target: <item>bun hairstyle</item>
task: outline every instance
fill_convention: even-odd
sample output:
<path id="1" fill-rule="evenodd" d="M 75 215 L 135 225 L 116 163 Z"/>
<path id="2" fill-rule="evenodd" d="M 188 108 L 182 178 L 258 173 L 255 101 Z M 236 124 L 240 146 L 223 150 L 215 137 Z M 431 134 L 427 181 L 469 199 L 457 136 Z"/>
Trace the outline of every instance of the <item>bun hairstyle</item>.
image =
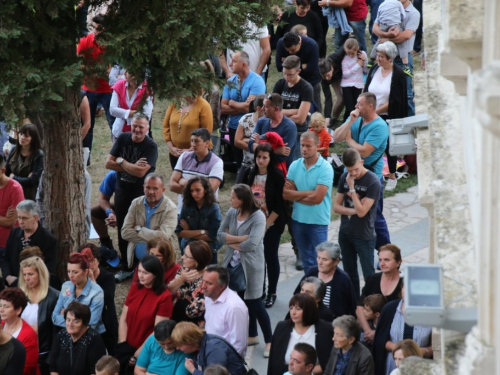
<path id="1" fill-rule="evenodd" d="M 91 248 L 84 248 L 81 253 L 74 253 L 70 255 L 68 262 L 68 264 L 79 264 L 81 269 L 85 270 L 89 269 L 90 265 L 90 263 L 94 258 L 90 249 Z"/>

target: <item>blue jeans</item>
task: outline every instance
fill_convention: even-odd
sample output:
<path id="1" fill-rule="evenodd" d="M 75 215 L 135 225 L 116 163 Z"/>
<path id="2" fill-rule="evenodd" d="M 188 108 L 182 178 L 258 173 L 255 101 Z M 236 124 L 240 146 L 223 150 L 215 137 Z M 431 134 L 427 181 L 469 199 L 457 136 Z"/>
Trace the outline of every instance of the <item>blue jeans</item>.
<path id="1" fill-rule="evenodd" d="M 370 16 L 369 29 L 369 33 L 371 37 L 372 44 L 375 44 L 378 39 L 378 36 L 372 33 L 374 22 L 377 16 L 379 5 L 385 0 L 366 0 L 367 4 L 370 8 Z"/>
<path id="2" fill-rule="evenodd" d="M 311 267 L 317 266 L 316 255 L 315 249 L 318 244 L 327 241 L 328 231 L 328 225 L 321 225 L 300 223 L 292 219 L 292 229 L 299 253 L 303 263 L 304 273 L 307 273 Z"/>
<path id="3" fill-rule="evenodd" d="M 366 240 L 347 235 L 342 232 L 339 232 L 339 237 L 338 241 L 341 249 L 342 259 L 344 271 L 349 275 L 357 297 L 360 297 L 360 283 L 357 262 L 357 257 L 359 257 L 364 279 L 366 280 L 369 276 L 375 273 L 374 266 L 374 252 L 375 238 Z"/>
<path id="4" fill-rule="evenodd" d="M 413 78 L 405 74 L 407 87 L 408 107 L 408 117 L 416 115 L 415 114 L 414 94 L 413 87 Z M 413 67 L 413 59 L 410 52 L 409 52 L 408 57 L 408 65 L 413 75 L 414 70 Z M 399 66 L 399 67 L 403 68 L 403 66 L 404 66 L 400 57 L 396 57 L 393 62 Z"/>
<path id="5" fill-rule="evenodd" d="M 377 209 L 376 216 L 375 225 L 376 238 L 375 249 L 379 249 L 382 245 L 391 244 L 389 232 L 386 221 L 383 215 L 383 209 L 384 187 L 384 180 L 382 177 L 380 180 L 381 185 L 378 203 L 377 204 Z"/>
<path id="6" fill-rule="evenodd" d="M 359 44 L 360 50 L 367 52 L 366 39 L 365 35 L 366 25 L 366 20 L 360 21 L 349 21 L 349 25 L 352 27 L 355 37 Z M 340 28 L 336 28 L 334 35 L 334 43 L 336 51 L 342 48 L 345 41 L 349 38 L 349 34 L 342 35 Z"/>
<path id="7" fill-rule="evenodd" d="M 105 111 L 106 117 L 110 129 L 111 131 L 115 118 L 111 115 L 109 111 L 112 94 L 102 93 L 98 93 L 87 91 L 86 94 L 89 102 L 91 118 L 91 127 L 83 141 L 83 147 L 89 147 L 90 151 L 92 149 L 93 135 L 93 131 L 95 123 L 96 111 L 98 104 L 101 103 Z"/>

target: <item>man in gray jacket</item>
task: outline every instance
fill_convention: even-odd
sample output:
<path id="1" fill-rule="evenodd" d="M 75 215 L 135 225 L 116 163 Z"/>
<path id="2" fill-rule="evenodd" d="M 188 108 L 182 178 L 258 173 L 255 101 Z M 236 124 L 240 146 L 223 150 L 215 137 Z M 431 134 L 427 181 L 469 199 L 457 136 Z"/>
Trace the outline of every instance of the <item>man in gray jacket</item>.
<path id="1" fill-rule="evenodd" d="M 171 240 L 177 223 L 177 207 L 169 198 L 164 195 L 165 190 L 163 177 L 159 174 L 151 173 L 146 176 L 144 184 L 144 195 L 133 200 L 126 216 L 124 222 L 121 232 L 123 239 L 129 242 L 127 250 L 127 257 L 128 267 L 132 269 L 126 279 L 133 276 L 133 267 L 135 259 L 139 260 L 145 255 L 147 255 L 146 245 L 148 241 L 156 237 L 161 236 Z M 123 278 L 117 281 L 123 281 Z"/>

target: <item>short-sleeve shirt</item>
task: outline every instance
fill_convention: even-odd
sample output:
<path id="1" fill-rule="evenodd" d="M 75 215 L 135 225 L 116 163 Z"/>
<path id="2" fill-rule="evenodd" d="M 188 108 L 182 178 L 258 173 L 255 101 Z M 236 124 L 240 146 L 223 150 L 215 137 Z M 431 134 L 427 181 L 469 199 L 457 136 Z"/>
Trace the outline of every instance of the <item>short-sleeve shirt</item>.
<path id="1" fill-rule="evenodd" d="M 375 237 L 375 222 L 377 207 L 381 186 L 379 178 L 372 172 L 368 171 L 360 178 L 354 181 L 354 188 L 360 200 L 364 198 L 374 199 L 374 202 L 367 214 L 362 219 L 356 215 L 349 216 L 347 215 L 341 215 L 341 223 L 339 231 L 347 235 L 360 239 L 371 239 Z M 346 179 L 348 173 L 346 171 L 340 178 L 338 186 L 338 193 L 344 194 L 343 206 L 349 208 L 354 208 L 354 204 L 352 198 Z"/>
<path id="2" fill-rule="evenodd" d="M 239 76 L 235 75 L 227 80 L 228 83 L 224 86 L 222 99 L 234 100 L 234 101 L 242 103 L 246 101 L 249 96 L 254 95 L 265 94 L 266 90 L 266 86 L 262 77 L 251 70 L 249 74 L 246 78 L 238 90 L 238 82 Z M 232 115 L 229 116 L 228 128 L 237 129 L 239 119 L 245 114 L 243 113 Z"/>
<path id="3" fill-rule="evenodd" d="M 366 142 L 376 148 L 368 157 L 363 158 L 365 166 L 373 164 L 378 159 L 377 163 L 373 167 L 375 174 L 380 178 L 382 178 L 383 165 L 384 165 L 383 157 L 380 156 L 384 154 L 386 148 L 389 135 L 388 127 L 386 122 L 380 117 L 376 117 L 378 118 L 369 123 L 361 126 L 361 131 L 359 131 L 360 125 L 363 120 L 361 117 L 351 125 L 351 133 L 353 140 L 362 145 Z"/>
<path id="4" fill-rule="evenodd" d="M 181 154 L 174 169 L 174 170 L 182 173 L 182 178 L 188 180 L 196 176 L 208 178 L 215 178 L 222 181 L 224 173 L 223 166 L 223 161 L 211 151 L 199 162 L 194 151 L 191 151 Z M 182 194 L 178 194 L 178 213 L 181 213 L 183 199 Z M 218 198 L 218 194 L 219 188 L 215 193 L 215 197 Z"/>
<path id="5" fill-rule="evenodd" d="M 147 339 L 137 361 L 137 366 L 141 367 L 146 369 L 148 373 L 156 374 L 187 375 L 191 374 L 187 370 L 184 365 L 186 358 L 192 358 L 192 355 L 187 354 L 179 350 L 175 350 L 173 353 L 167 354 L 160 345 L 153 335 L 150 335 Z"/>
<path id="6" fill-rule="evenodd" d="M 0 216 L 6 216 L 8 210 L 10 206 L 15 209 L 20 202 L 24 200 L 24 195 L 22 187 L 19 183 L 13 179 L 9 179 L 7 185 L 0 189 Z M 0 225 L 0 248 L 6 248 L 6 243 L 12 228 Z M 19 226 L 18 225 L 16 220 L 15 226 Z"/>
<path id="7" fill-rule="evenodd" d="M 110 170 L 106 175 L 99 188 L 99 191 L 103 194 L 108 197 L 110 197 L 114 194 L 116 187 L 116 178 L 117 172 L 113 170 Z"/>
<path id="8" fill-rule="evenodd" d="M 135 348 L 139 348 L 149 336 L 153 333 L 156 316 L 166 317 L 171 318 L 173 309 L 172 295 L 167 289 L 158 296 L 151 288 L 142 287 L 140 290 L 137 283 L 132 283 L 126 299 L 125 304 L 128 308 L 126 319 L 128 328 L 126 342 Z"/>
<path id="9" fill-rule="evenodd" d="M 260 40 L 264 38 L 268 38 L 269 34 L 267 26 L 258 27 L 252 22 L 248 20 L 247 25 L 248 33 L 256 37 L 248 40 L 240 45 L 240 50 L 244 51 L 249 54 L 250 66 L 250 70 L 255 73 L 259 64 L 262 53 L 262 49 L 260 44 Z M 228 68 L 232 73 L 232 70 L 229 66 L 232 56 L 235 52 L 230 49 L 227 49 L 226 58 Z M 267 72 L 267 65 L 266 65 L 261 73 Z"/>
<path id="10" fill-rule="evenodd" d="M 121 157 L 128 162 L 134 164 L 141 158 L 146 158 L 147 162 L 151 167 L 149 171 L 142 178 L 136 177 L 125 172 L 117 172 L 117 179 L 116 188 L 126 191 L 132 190 L 139 194 L 138 196 L 143 195 L 143 187 L 145 176 L 150 173 L 154 172 L 158 156 L 158 151 L 156 142 L 147 135 L 142 142 L 136 143 L 132 141 L 132 133 L 129 132 L 120 134 L 109 153 L 116 158 Z"/>
<path id="11" fill-rule="evenodd" d="M 287 175 L 287 180 L 293 181 L 298 191 L 315 190 L 318 185 L 323 185 L 329 188 L 322 202 L 316 205 L 308 205 L 298 202 L 293 202 L 293 210 L 292 219 L 300 223 L 306 224 L 325 225 L 329 225 L 330 221 L 331 207 L 331 192 L 333 181 L 333 167 L 324 159 L 319 156 L 317 162 L 307 170 L 303 158 L 294 161 L 291 165 Z"/>
<path id="12" fill-rule="evenodd" d="M 299 109 L 302 102 L 308 102 L 310 103 L 314 102 L 314 92 L 313 88 L 310 83 L 303 79 L 301 79 L 291 88 L 283 77 L 277 81 L 273 89 L 273 93 L 277 93 L 280 94 L 283 100 L 283 110 L 295 109 Z M 297 131 L 302 132 L 307 131 L 307 123 L 304 122 L 303 124 L 297 124 Z"/>
<path id="13" fill-rule="evenodd" d="M 420 21 L 420 15 L 419 11 L 415 8 L 411 2 L 410 2 L 408 6 L 404 9 L 405 11 L 405 17 L 402 22 L 404 30 L 410 30 L 414 31 L 413 36 L 406 41 L 406 46 L 413 46 L 416 35 L 416 30 L 418 29 Z M 374 22 L 379 23 L 378 16 Z M 411 51 L 411 48 L 408 48 L 408 51 Z"/>

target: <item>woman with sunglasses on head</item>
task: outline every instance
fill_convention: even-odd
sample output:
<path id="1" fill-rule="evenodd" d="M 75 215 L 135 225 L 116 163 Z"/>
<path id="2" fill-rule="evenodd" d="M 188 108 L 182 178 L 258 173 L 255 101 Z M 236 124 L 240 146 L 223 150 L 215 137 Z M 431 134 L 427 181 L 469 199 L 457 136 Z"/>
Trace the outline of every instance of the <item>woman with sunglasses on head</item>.
<path id="1" fill-rule="evenodd" d="M 208 243 L 212 250 L 212 263 L 217 264 L 217 252 L 220 248 L 220 244 L 217 240 L 217 233 L 222 219 L 219 205 L 216 200 L 215 194 L 211 185 L 208 179 L 203 177 L 192 177 L 187 183 L 183 193 L 183 204 L 179 218 L 179 222 L 175 230 L 180 240 L 181 253 L 191 240 L 202 240 Z"/>
<path id="2" fill-rule="evenodd" d="M 98 247 L 94 244 L 90 243 L 86 243 L 80 247 L 79 252 L 81 253 L 85 252 L 89 259 L 89 278 L 103 289 L 104 297 L 104 305 L 102 313 L 102 321 L 106 331 L 101 335 L 108 351 L 109 355 L 114 355 L 116 347 L 116 343 L 118 338 L 118 322 L 116 312 L 115 299 L 116 282 L 113 274 L 100 266 L 101 253 Z"/>
<path id="3" fill-rule="evenodd" d="M 201 128 L 206 128 L 211 135 L 213 127 L 213 116 L 210 104 L 200 95 L 193 97 L 186 97 L 180 98 L 177 102 L 173 102 L 167 109 L 163 122 L 163 136 L 167 144 L 169 151 L 169 157 L 171 168 L 174 169 L 180 155 L 185 152 L 191 150 L 191 132 L 196 129 Z"/>
<path id="4" fill-rule="evenodd" d="M 276 167 L 275 156 L 272 146 L 268 143 L 262 143 L 257 146 L 254 152 L 255 165 L 248 174 L 246 182 L 250 187 L 255 198 L 266 218 L 266 230 L 263 242 L 264 244 L 264 254 L 266 263 L 268 278 L 268 291 L 264 304 L 266 308 L 272 307 L 276 300 L 276 293 L 280 270 L 278 251 L 280 240 L 286 223 L 285 204 L 282 194 L 285 181 L 285 178 L 281 170 Z"/>
<path id="5" fill-rule="evenodd" d="M 104 306 L 104 293 L 101 287 L 89 277 L 91 260 L 93 259 L 92 253 L 90 249 L 85 249 L 80 253 L 73 253 L 69 258 L 67 268 L 68 276 L 70 280 L 64 283 L 60 292 L 56 306 L 52 314 L 52 318 L 54 325 L 63 328 L 65 327 L 65 318 L 64 316 L 65 310 L 70 303 L 75 300 L 88 306 L 91 311 L 90 325 L 100 334 L 105 333 L 105 328 L 102 319 L 102 314 Z"/>
<path id="6" fill-rule="evenodd" d="M 43 170 L 43 153 L 41 149 L 41 142 L 40 135 L 36 126 L 28 123 L 23 125 L 19 130 L 18 137 L 15 148 L 10 153 L 5 163 L 6 170 L 5 174 L 18 182 L 22 186 L 25 199 L 36 200 L 36 193 Z"/>
<path id="7" fill-rule="evenodd" d="M 42 375 L 49 375 L 48 355 L 51 349 L 54 326 L 52 320 L 52 315 L 58 299 L 59 292 L 48 285 L 50 277 L 47 268 L 41 257 L 36 256 L 25 259 L 21 261 L 20 265 L 19 288 L 24 292 L 28 299 L 27 305 L 20 316 L 37 332 L 38 339 L 39 367 Z"/>

